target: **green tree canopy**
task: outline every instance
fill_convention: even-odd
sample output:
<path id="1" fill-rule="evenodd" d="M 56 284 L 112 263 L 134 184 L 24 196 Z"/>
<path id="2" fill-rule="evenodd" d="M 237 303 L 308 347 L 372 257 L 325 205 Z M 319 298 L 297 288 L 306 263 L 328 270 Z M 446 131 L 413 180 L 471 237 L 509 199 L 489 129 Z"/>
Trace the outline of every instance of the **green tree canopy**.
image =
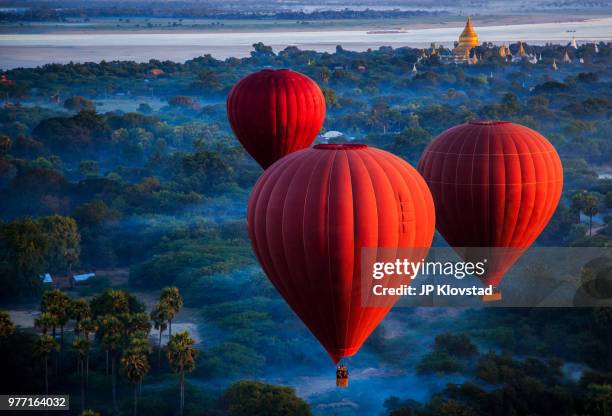
<path id="1" fill-rule="evenodd" d="M 222 409 L 230 416 L 310 416 L 311 412 L 307 403 L 297 396 L 293 388 L 287 387 L 276 386 L 255 381 L 240 381 L 231 385 L 225 392 L 220 401 Z"/>

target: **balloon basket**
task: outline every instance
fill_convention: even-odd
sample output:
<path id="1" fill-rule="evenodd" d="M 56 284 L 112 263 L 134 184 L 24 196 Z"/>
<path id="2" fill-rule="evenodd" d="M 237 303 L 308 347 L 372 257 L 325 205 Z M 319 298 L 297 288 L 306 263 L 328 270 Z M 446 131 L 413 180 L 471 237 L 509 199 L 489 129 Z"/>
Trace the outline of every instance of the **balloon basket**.
<path id="1" fill-rule="evenodd" d="M 348 370 L 346 366 L 341 365 L 337 367 L 336 376 L 336 386 L 340 388 L 347 388 L 349 383 L 349 381 Z"/>

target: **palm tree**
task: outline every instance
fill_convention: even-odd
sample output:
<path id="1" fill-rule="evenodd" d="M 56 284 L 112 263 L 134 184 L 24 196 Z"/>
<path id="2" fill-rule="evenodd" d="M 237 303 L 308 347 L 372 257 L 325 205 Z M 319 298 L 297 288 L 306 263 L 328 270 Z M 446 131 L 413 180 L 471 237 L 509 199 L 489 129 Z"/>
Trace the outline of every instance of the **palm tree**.
<path id="1" fill-rule="evenodd" d="M 55 318 L 55 322 L 53 324 L 50 329 L 52 329 L 52 335 L 54 339 L 56 336 L 56 328 L 58 324 L 57 318 L 49 309 L 53 302 L 53 294 L 54 290 L 50 291 L 49 290 L 44 292 L 42 296 L 41 307 L 41 315 L 45 313 L 51 315 Z"/>
<path id="2" fill-rule="evenodd" d="M 83 338 L 79 338 L 74 341 L 73 346 L 78 353 L 79 359 L 79 370 L 81 374 L 81 411 L 83 412 L 85 409 L 85 365 L 86 357 L 88 357 L 90 347 L 90 343 L 87 339 Z"/>
<path id="3" fill-rule="evenodd" d="M 4 338 L 10 336 L 14 331 L 15 327 L 8 313 L 4 311 L 0 311 L 0 338 Z"/>
<path id="4" fill-rule="evenodd" d="M 114 289 L 109 289 L 109 306 L 111 310 L 110 314 L 111 313 L 120 313 L 129 310 L 129 297 L 126 291 Z"/>
<path id="5" fill-rule="evenodd" d="M 198 351 L 194 348 L 195 342 L 186 330 L 171 337 L 166 349 L 167 357 L 172 369 L 180 374 L 180 415 L 183 415 L 184 405 L 184 395 L 185 373 L 190 372 L 195 368 L 195 362 Z"/>
<path id="6" fill-rule="evenodd" d="M 161 346 L 163 330 L 164 332 L 168 326 L 167 324 L 170 313 L 168 305 L 161 303 L 155 304 L 155 306 L 150 315 L 151 319 L 154 323 L 154 327 L 159 331 L 158 344 L 158 364 L 157 368 L 159 373 L 161 367 L 161 352 L 162 348 Z"/>
<path id="7" fill-rule="evenodd" d="M 117 354 L 122 342 L 123 325 L 119 319 L 112 315 L 106 315 L 101 318 L 100 325 L 102 333 L 102 344 L 108 356 L 109 352 L 111 356 L 111 371 L 112 393 L 113 411 L 116 415 L 118 412 L 116 397 L 116 370 L 115 372 Z"/>
<path id="8" fill-rule="evenodd" d="M 160 303 L 167 305 L 169 313 L 168 317 L 169 329 L 169 337 L 173 336 L 172 335 L 172 320 L 180 311 L 183 305 L 183 299 L 180 293 L 178 288 L 174 287 L 167 287 L 162 290 L 160 297 Z"/>
<path id="9" fill-rule="evenodd" d="M 60 326 L 60 366 L 61 364 L 61 358 L 64 342 L 64 327 L 70 318 L 71 304 L 72 303 L 70 297 L 58 289 L 52 289 L 54 290 L 44 292 L 42 300 L 41 311 L 51 313 L 57 320 L 57 325 Z M 55 325 L 53 328 L 53 335 L 55 338 Z"/>
<path id="10" fill-rule="evenodd" d="M 108 335 L 113 331 L 119 330 L 118 326 L 120 323 L 115 316 L 108 314 L 98 317 L 97 322 L 97 333 L 104 343 L 104 337 Z M 105 353 L 105 373 L 108 377 L 109 373 L 109 350 L 104 347 Z"/>
<path id="11" fill-rule="evenodd" d="M 86 299 L 81 298 L 72 300 L 70 310 L 70 317 L 76 321 L 75 329 L 78 331 L 80 330 L 80 324 L 83 320 L 91 317 L 91 309 L 89 304 Z"/>
<path id="12" fill-rule="evenodd" d="M 57 324 L 57 320 L 55 316 L 47 312 L 43 312 L 34 321 L 34 326 L 41 331 L 43 335 L 48 335 L 49 330 L 55 328 Z"/>
<path id="13" fill-rule="evenodd" d="M 58 351 L 60 347 L 56 340 L 53 337 L 46 334 L 42 334 L 38 339 L 36 345 L 36 351 L 38 356 L 41 357 L 44 365 L 45 394 L 49 394 L 48 371 L 48 359 L 49 355 L 53 350 Z"/>
<path id="14" fill-rule="evenodd" d="M 49 331 L 52 330 L 53 335 L 51 338 L 55 343 L 55 329 L 58 323 L 57 317 L 49 312 L 42 312 L 34 321 L 34 327 L 41 331 L 42 335 L 46 337 Z M 47 373 L 48 357 L 49 353 L 51 353 L 54 349 L 50 349 L 48 353 L 44 356 L 45 362 L 45 378 Z M 58 349 L 56 349 L 57 352 L 59 349 L 59 345 L 58 343 Z"/>
<path id="15" fill-rule="evenodd" d="M 151 324 L 148 315 L 144 312 L 137 313 L 133 313 L 126 315 L 124 321 L 125 329 L 125 333 L 126 339 L 130 338 L 134 335 L 140 333 L 144 333 L 148 334 L 151 328 Z"/>
<path id="16" fill-rule="evenodd" d="M 88 317 L 80 320 L 76 326 L 76 331 L 80 334 L 82 334 L 85 340 L 89 342 L 90 333 L 97 331 L 98 327 L 96 323 L 93 319 Z M 89 365 L 89 348 L 86 353 L 85 360 L 85 381 L 86 387 L 88 387 Z"/>
<path id="17" fill-rule="evenodd" d="M 592 236 L 592 230 L 593 218 L 598 212 L 599 200 L 596 194 L 590 193 L 585 196 L 584 201 L 583 209 L 585 214 L 589 217 L 589 236 Z"/>
<path id="18" fill-rule="evenodd" d="M 150 369 L 150 365 L 148 359 L 148 355 L 151 351 L 151 348 L 147 338 L 135 337 L 130 340 L 130 346 L 121 359 L 122 368 L 126 376 L 134 385 L 134 406 L 133 410 L 134 416 L 137 416 L 138 393 L 143 380 Z"/>
<path id="19" fill-rule="evenodd" d="M 578 213 L 581 211 L 589 217 L 589 236 L 592 236 L 592 222 L 594 216 L 598 214 L 599 200 L 597 194 L 584 191 L 579 191 L 572 195 L 571 207 L 574 212 Z"/>
<path id="20" fill-rule="evenodd" d="M 82 329 L 81 322 L 91 316 L 91 310 L 88 302 L 85 299 L 81 298 L 79 299 L 72 299 L 70 304 L 69 317 L 75 320 L 75 335 L 79 336 Z M 82 364 L 84 367 L 84 359 L 79 355 L 77 358 L 77 365 L 78 369 Z M 76 341 L 74 341 L 72 346 L 75 346 Z"/>

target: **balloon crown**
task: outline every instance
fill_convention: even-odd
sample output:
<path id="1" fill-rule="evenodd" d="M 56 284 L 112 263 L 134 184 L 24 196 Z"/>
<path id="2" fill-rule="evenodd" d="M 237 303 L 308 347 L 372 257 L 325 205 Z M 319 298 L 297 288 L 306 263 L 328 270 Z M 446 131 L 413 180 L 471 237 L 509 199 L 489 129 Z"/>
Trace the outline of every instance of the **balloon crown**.
<path id="1" fill-rule="evenodd" d="M 295 72 L 288 68 L 265 68 L 258 72 L 262 73 L 266 73 L 283 72 Z"/>
<path id="2" fill-rule="evenodd" d="M 467 123 L 474 125 L 498 125 L 511 123 L 509 121 L 497 120 L 471 120 Z"/>
<path id="3" fill-rule="evenodd" d="M 327 144 L 318 144 L 314 146 L 315 149 L 328 150 L 353 150 L 366 148 L 369 147 L 365 144 L 351 143 L 331 143 Z"/>

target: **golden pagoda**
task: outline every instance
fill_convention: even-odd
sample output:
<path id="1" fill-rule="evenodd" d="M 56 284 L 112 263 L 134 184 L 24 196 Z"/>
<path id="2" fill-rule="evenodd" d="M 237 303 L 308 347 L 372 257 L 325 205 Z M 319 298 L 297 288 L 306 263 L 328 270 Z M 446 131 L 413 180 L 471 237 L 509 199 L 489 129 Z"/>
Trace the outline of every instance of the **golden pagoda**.
<path id="1" fill-rule="evenodd" d="M 501 58 L 505 58 L 507 55 L 506 51 L 506 47 L 507 46 L 503 45 L 499 48 L 499 54 Z"/>
<path id="2" fill-rule="evenodd" d="M 470 16 L 468 16 L 465 28 L 459 37 L 458 43 L 453 52 L 457 57 L 466 57 L 466 53 L 469 58 L 469 53 L 471 49 L 479 45 L 478 37 L 471 22 Z"/>
<path id="3" fill-rule="evenodd" d="M 577 42 L 574 34 L 572 37 L 571 43 L 570 43 L 572 48 L 575 49 L 579 48 L 578 47 Z"/>
<path id="4" fill-rule="evenodd" d="M 525 57 L 526 55 L 526 54 L 523 43 L 522 41 L 519 41 L 519 49 L 518 53 L 519 57 Z"/>

